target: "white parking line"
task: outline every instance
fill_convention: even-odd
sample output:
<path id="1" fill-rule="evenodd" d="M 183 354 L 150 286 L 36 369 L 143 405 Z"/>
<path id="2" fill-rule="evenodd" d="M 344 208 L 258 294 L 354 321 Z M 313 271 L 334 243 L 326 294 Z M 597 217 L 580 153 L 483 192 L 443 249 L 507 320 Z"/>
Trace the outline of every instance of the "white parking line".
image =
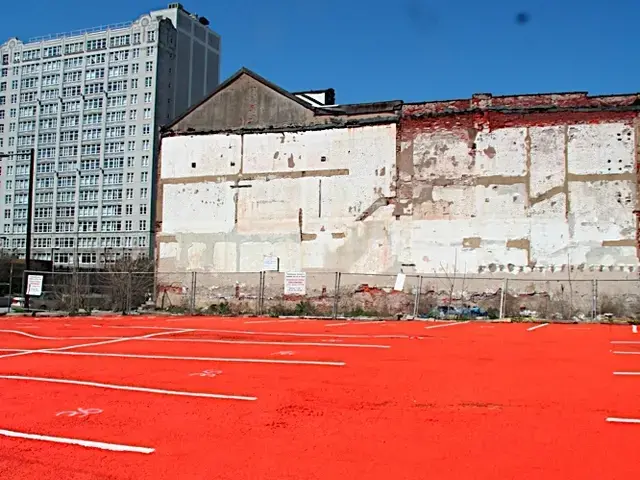
<path id="1" fill-rule="evenodd" d="M 192 392 L 159 389 L 122 385 L 101 383 L 85 381 L 75 380 L 40 377 L 19 376 L 5 375 L 0 375 L 0 379 L 9 380 L 30 381 L 76 385 L 108 389 L 121 390 L 168 395 L 205 398 L 222 399 L 248 401 L 255 401 L 257 397 L 220 394 Z"/>
<path id="2" fill-rule="evenodd" d="M 98 337 L 94 336 L 84 337 L 59 337 L 45 336 L 41 336 L 18 330 L 0 330 L 0 333 L 8 333 L 13 334 L 20 335 L 34 339 L 43 340 L 109 340 L 127 338 L 125 337 Z"/>
<path id="3" fill-rule="evenodd" d="M 463 322 L 454 322 L 441 324 L 424 327 L 426 329 L 431 329 L 447 327 L 451 326 L 467 324 L 471 322 L 469 321 L 465 321 Z"/>
<path id="4" fill-rule="evenodd" d="M 640 419 L 628 418 L 623 418 L 609 417 L 606 420 L 607 422 L 616 423 L 638 424 L 640 424 Z"/>
<path id="5" fill-rule="evenodd" d="M 632 333 L 637 334 L 638 332 L 638 326 L 636 325 L 632 325 Z"/>
<path id="6" fill-rule="evenodd" d="M 168 332 L 164 332 L 134 337 L 122 337 L 110 340 L 85 344 L 75 345 L 68 346 L 50 349 L 28 350 L 22 350 L 17 353 L 9 354 L 0 356 L 0 359 L 37 353 L 42 353 L 59 352 L 72 349 L 103 345 L 127 341 L 132 340 L 136 340 L 150 338 L 157 336 L 184 333 L 188 333 L 194 330 L 190 329 L 181 330 Z"/>
<path id="7" fill-rule="evenodd" d="M 545 327 L 549 325 L 549 323 L 544 323 L 528 328 L 527 331 L 534 331 L 540 328 L 541 328 Z"/>
<path id="8" fill-rule="evenodd" d="M 294 365 L 336 366 L 346 366 L 345 362 L 323 361 L 291 360 L 260 359 L 256 358 L 224 357 L 200 357 L 182 356 L 160 355 L 131 354 L 117 353 L 77 352 L 61 351 L 52 349 L 50 350 L 35 350 L 13 349 L 0 349 L 6 351 L 24 352 L 24 354 L 35 353 L 39 353 L 53 355 L 63 355 L 122 358 L 150 359 L 173 360 L 198 361 L 226 362 L 239 363 L 285 364 Z"/>
<path id="9" fill-rule="evenodd" d="M 640 341 L 611 341 L 612 344 L 640 344 Z"/>
<path id="10" fill-rule="evenodd" d="M 640 355 L 640 351 L 636 351 L 632 352 L 628 351 L 614 351 L 611 353 L 621 355 Z"/>
<path id="11" fill-rule="evenodd" d="M 129 452 L 145 454 L 153 453 L 156 449 L 145 447 L 141 447 L 109 443 L 86 440 L 40 435 L 14 431 L 0 429 L 0 436 L 24 439 L 35 440 L 58 443 L 83 446 L 83 447 L 120 452 Z"/>
<path id="12" fill-rule="evenodd" d="M 623 376 L 640 376 L 640 372 L 624 372 L 620 371 L 618 372 L 613 372 L 614 375 Z"/>
<path id="13" fill-rule="evenodd" d="M 192 328 L 191 331 L 241 335 L 270 336 L 314 337 L 337 338 L 377 338 L 400 339 L 410 339 L 421 338 L 414 335 L 392 334 L 339 334 L 317 333 L 285 332 L 252 331 L 248 330 L 212 329 Z M 108 328 L 128 329 L 167 330 L 171 330 L 175 332 L 178 328 L 151 326 L 146 327 L 140 326 L 111 326 Z M 469 322 L 460 322 L 464 324 Z"/>
<path id="14" fill-rule="evenodd" d="M 202 343 L 229 344 L 258 345 L 274 345 L 283 346 L 281 345 L 302 346 L 332 347 L 353 348 L 376 348 L 389 349 L 389 345 L 370 344 L 332 343 L 308 342 L 263 341 L 257 340 L 231 340 L 209 339 L 187 338 L 140 338 L 140 341 L 173 342 Z M 39 340 L 65 340 L 116 339 L 124 337 L 62 337 L 40 336 L 17 330 L 0 330 L 0 332 L 16 334 Z"/>

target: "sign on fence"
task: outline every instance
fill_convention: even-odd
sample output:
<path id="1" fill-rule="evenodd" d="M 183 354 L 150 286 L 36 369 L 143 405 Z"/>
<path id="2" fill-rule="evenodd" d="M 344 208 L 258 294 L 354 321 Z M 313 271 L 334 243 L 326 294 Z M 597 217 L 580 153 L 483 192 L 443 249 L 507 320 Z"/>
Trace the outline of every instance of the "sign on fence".
<path id="1" fill-rule="evenodd" d="M 33 275 L 29 274 L 27 278 L 27 289 L 26 294 L 30 296 L 38 296 L 42 295 L 42 292 L 44 276 L 42 275 Z"/>
<path id="2" fill-rule="evenodd" d="M 403 291 L 406 278 L 406 274 L 402 273 L 398 273 L 396 279 L 394 287 L 395 292 L 396 291 Z"/>
<path id="3" fill-rule="evenodd" d="M 286 272 L 284 278 L 284 295 L 306 295 L 306 272 Z"/>
<path id="4" fill-rule="evenodd" d="M 279 271 L 279 257 L 273 256 L 265 256 L 263 260 L 263 270 L 266 271 Z"/>

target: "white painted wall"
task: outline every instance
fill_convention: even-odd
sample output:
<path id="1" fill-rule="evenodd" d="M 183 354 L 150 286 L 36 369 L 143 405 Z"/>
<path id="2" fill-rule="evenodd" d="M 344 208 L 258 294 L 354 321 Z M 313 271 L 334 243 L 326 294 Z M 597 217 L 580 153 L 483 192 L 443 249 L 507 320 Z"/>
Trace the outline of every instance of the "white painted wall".
<path id="1" fill-rule="evenodd" d="M 603 246 L 603 242 L 635 240 L 636 221 L 634 213 L 636 193 L 635 181 L 615 176 L 634 172 L 635 159 L 633 127 L 623 123 L 498 129 L 488 133 L 480 132 L 475 139 L 476 153 L 472 156 L 466 131 L 425 131 L 416 136 L 411 145 L 415 170 L 414 200 L 432 179 L 453 179 L 450 185 L 433 188 L 433 202 L 415 202 L 413 210 L 413 229 L 410 253 L 406 253 L 405 261 L 415 263 L 418 271 L 442 273 L 442 269 L 475 272 L 492 264 L 526 266 L 530 260 L 540 266 L 560 265 L 568 263 L 594 265 L 638 264 L 635 246 Z M 530 250 L 506 247 L 509 240 L 529 240 Z M 480 248 L 464 248 L 464 238 L 482 238 Z M 473 186 L 484 177 L 498 177 L 492 186 Z"/>
<path id="2" fill-rule="evenodd" d="M 176 269 L 256 271 L 262 269 L 264 255 L 279 255 L 282 269 L 326 268 L 327 256 L 334 257 L 332 268 L 337 268 L 343 257 L 338 250 L 347 243 L 357 241 L 357 232 L 363 227 L 355 219 L 380 198 L 391 197 L 395 194 L 394 184 L 396 145 L 396 125 L 271 134 L 182 136 L 163 138 L 161 158 L 161 178 L 163 182 L 162 229 L 159 253 L 161 264 Z M 343 261 L 363 264 L 361 268 L 380 268 L 378 261 L 368 262 L 370 252 L 361 242 L 351 254 L 347 254 Z M 302 231 L 309 240 L 300 242 L 299 210 L 302 210 Z M 232 189 L 237 178 L 250 188 Z M 325 176 L 338 170 L 346 170 L 349 174 Z M 193 182 L 193 177 L 201 177 L 202 181 Z"/>
<path id="3" fill-rule="evenodd" d="M 264 255 L 280 256 L 282 270 L 319 269 L 358 272 L 398 272 L 401 264 L 413 264 L 422 273 L 476 272 L 491 266 L 527 266 L 530 260 L 540 266 L 571 264 L 602 265 L 637 264 L 635 246 L 611 246 L 611 242 L 635 240 L 635 181 L 628 178 L 635 165 L 634 128 L 621 122 L 604 124 L 507 128 L 479 133 L 471 142 L 466 131 L 422 131 L 414 137 L 409 149 L 414 167 L 412 216 L 395 217 L 394 205 L 380 206 L 364 221 L 355 220 L 378 199 L 386 197 L 392 204 L 395 196 L 396 125 L 271 134 L 186 136 L 165 138 L 162 145 L 163 213 L 159 252 L 161 269 L 227 271 L 260 271 Z M 323 172 L 348 169 L 348 175 L 321 176 Z M 232 189 L 238 177 L 248 188 Z M 303 242 L 300 237 L 299 210 L 302 214 Z"/>

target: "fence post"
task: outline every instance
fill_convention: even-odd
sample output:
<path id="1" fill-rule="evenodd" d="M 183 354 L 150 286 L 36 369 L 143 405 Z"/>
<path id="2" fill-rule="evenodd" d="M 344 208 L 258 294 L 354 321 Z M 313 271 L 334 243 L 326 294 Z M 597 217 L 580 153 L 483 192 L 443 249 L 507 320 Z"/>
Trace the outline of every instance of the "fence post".
<path id="1" fill-rule="evenodd" d="M 10 297 L 13 296 L 13 289 L 12 291 L 13 285 L 13 278 L 14 270 L 13 272 L 14 267 L 13 260 L 12 258 L 10 265 L 9 284 L 9 295 Z"/>
<path id="2" fill-rule="evenodd" d="M 415 297 L 414 304 L 413 315 L 414 319 L 417 318 L 419 311 L 419 304 L 421 296 L 422 283 L 422 279 L 423 280 L 421 275 L 419 275 L 418 280 L 418 286 Z"/>
<path id="3" fill-rule="evenodd" d="M 259 275 L 259 282 L 257 298 L 257 307 L 256 312 L 257 316 L 261 316 L 263 311 L 263 292 L 264 272 L 260 270 Z"/>
<path id="4" fill-rule="evenodd" d="M 341 274 L 340 272 L 336 272 L 335 276 L 334 295 L 334 302 L 332 316 L 335 320 L 337 318 L 338 314 L 338 310 L 339 294 L 341 278 Z"/>
<path id="5" fill-rule="evenodd" d="M 158 273 L 159 275 L 158 268 L 156 262 L 154 262 L 153 267 L 153 292 L 152 296 L 154 303 L 154 308 L 155 310 L 158 306 L 157 298 L 158 296 Z"/>
<path id="6" fill-rule="evenodd" d="M 78 300 L 79 292 L 79 277 L 78 279 L 79 274 L 77 269 L 74 269 L 73 273 L 72 284 L 73 291 L 72 296 L 72 309 L 74 313 L 78 313 L 79 307 L 79 298 Z"/>
<path id="7" fill-rule="evenodd" d="M 266 281 L 268 272 L 264 271 L 263 272 L 262 286 L 261 295 L 262 302 L 261 305 L 261 309 L 263 315 L 265 311 L 264 303 L 265 305 L 266 287 Z"/>
<path id="8" fill-rule="evenodd" d="M 506 294 L 508 283 L 508 278 L 504 278 L 502 287 L 501 291 L 500 302 L 499 319 L 503 319 L 505 314 L 506 304 L 505 306 L 506 298 Z"/>
<path id="9" fill-rule="evenodd" d="M 592 320 L 595 321 L 597 317 L 598 313 L 598 283 L 597 279 L 593 279 L 592 282 Z"/>
<path id="10" fill-rule="evenodd" d="M 191 290 L 190 307 L 190 314 L 194 314 L 196 303 L 196 299 L 197 277 L 197 272 L 192 272 Z"/>
<path id="11" fill-rule="evenodd" d="M 127 288 L 126 303 L 126 307 L 127 313 L 131 313 L 132 307 L 132 274 L 131 272 L 127 272 Z"/>

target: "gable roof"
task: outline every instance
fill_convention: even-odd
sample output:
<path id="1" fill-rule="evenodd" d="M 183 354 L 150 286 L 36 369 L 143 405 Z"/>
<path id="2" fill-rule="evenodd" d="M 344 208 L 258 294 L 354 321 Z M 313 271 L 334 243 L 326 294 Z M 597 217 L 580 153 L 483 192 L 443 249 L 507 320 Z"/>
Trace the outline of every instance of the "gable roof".
<path id="1" fill-rule="evenodd" d="M 200 101 L 192 106 L 179 116 L 174 119 L 171 123 L 166 125 L 161 128 L 162 132 L 172 129 L 177 124 L 220 92 L 236 81 L 242 76 L 247 75 L 268 88 L 273 90 L 292 101 L 315 113 L 316 110 L 313 106 L 289 92 L 254 72 L 246 67 L 243 67 L 235 73 L 221 84 L 214 90 Z"/>

